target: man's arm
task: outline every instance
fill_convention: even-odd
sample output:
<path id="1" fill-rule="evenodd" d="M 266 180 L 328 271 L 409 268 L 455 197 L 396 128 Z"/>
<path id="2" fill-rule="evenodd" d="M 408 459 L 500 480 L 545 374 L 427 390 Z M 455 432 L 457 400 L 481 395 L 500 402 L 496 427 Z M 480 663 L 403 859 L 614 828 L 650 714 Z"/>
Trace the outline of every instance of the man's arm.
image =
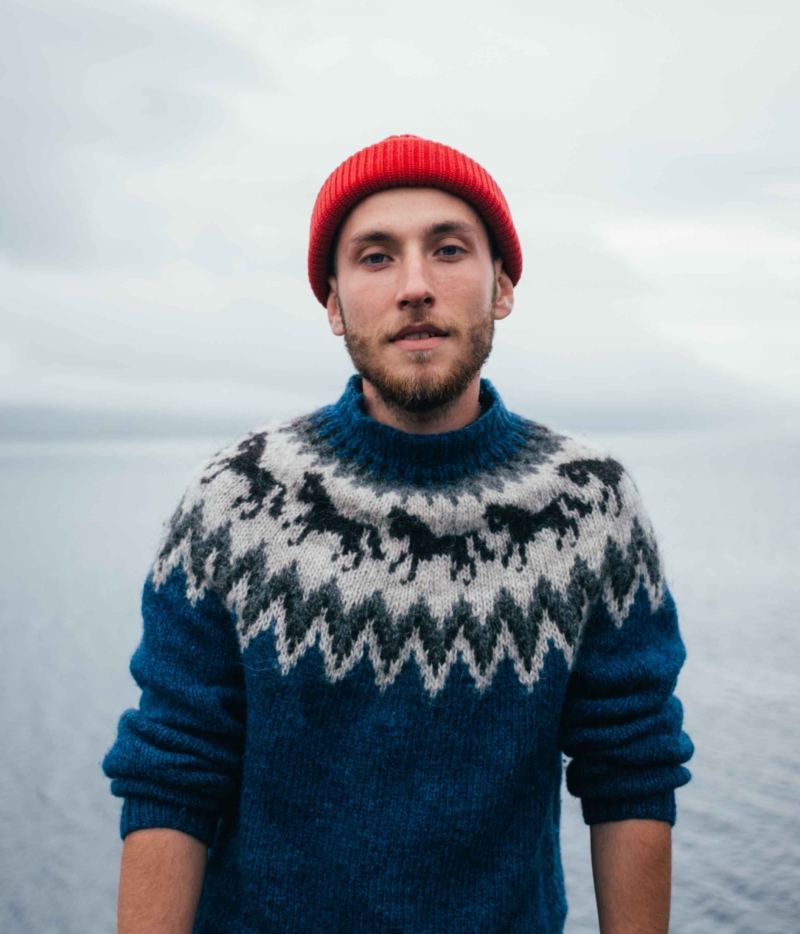
<path id="1" fill-rule="evenodd" d="M 123 847 L 118 898 L 118 934 L 191 934 L 203 882 L 207 852 L 206 845 L 188 834 L 167 828 L 154 828 L 135 831 L 126 836 Z"/>
<path id="2" fill-rule="evenodd" d="M 596 896 L 601 934 L 667 934 L 669 925 L 671 882 L 671 825 L 665 821 L 632 819 L 591 825 L 591 851 Z"/>
<path id="3" fill-rule="evenodd" d="M 142 690 L 139 709 L 127 711 L 121 718 L 117 739 L 102 763 L 113 793 L 124 798 L 119 832 L 125 841 L 120 877 L 119 928 L 121 932 L 190 932 L 203 880 L 205 857 L 216 836 L 220 819 L 239 794 L 245 711 L 243 677 L 235 631 L 226 607 L 210 589 L 193 604 L 188 598 L 185 573 L 179 567 L 158 589 L 150 577 L 143 590 L 143 637 L 130 668 Z"/>

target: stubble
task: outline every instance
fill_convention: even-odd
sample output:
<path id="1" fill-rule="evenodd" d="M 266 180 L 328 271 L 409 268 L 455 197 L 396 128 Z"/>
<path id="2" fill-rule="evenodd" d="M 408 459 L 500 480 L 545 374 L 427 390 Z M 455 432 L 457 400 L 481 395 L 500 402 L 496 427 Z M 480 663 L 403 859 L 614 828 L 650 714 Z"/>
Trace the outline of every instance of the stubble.
<path id="1" fill-rule="evenodd" d="M 346 348 L 358 373 L 371 384 L 386 405 L 407 415 L 429 415 L 434 412 L 446 410 L 461 396 L 482 368 L 491 351 L 494 333 L 494 320 L 490 310 L 466 332 L 463 352 L 446 372 L 432 372 L 428 365 L 436 351 L 426 350 L 409 353 L 409 366 L 398 372 L 387 366 L 378 351 L 388 340 L 388 335 L 377 335 L 371 338 L 356 333 L 348 327 L 346 311 L 336 296 L 343 324 Z M 429 315 L 423 307 L 415 313 L 409 324 L 424 324 Z M 462 332 L 448 325 L 448 339 L 459 339 Z"/>

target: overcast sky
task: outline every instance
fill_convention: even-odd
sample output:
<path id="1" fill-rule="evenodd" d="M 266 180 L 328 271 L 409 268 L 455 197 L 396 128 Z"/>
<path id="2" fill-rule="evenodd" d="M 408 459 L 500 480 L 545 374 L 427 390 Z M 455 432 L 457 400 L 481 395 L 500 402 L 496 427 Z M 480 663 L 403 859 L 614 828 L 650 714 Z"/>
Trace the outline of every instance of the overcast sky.
<path id="1" fill-rule="evenodd" d="M 800 408 L 800 71 L 797 66 L 800 7 L 794 0 L 689 0 L 406 3 L 303 2 L 84 0 L 3 0 L 0 17 L 0 161 L 0 403 L 243 415 L 261 422 L 334 400 L 352 368 L 306 281 L 305 252 L 312 201 L 329 171 L 355 150 L 395 133 L 414 133 L 450 144 L 483 163 L 505 191 L 522 240 L 525 267 L 512 317 L 500 323 L 487 374 L 519 412 L 553 422 L 671 425 Z"/>

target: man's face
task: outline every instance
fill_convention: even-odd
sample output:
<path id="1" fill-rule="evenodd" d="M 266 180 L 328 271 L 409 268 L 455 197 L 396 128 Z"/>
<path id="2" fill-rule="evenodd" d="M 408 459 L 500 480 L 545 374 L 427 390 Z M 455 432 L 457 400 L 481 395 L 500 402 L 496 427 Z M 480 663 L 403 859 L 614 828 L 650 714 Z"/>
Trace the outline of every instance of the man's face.
<path id="1" fill-rule="evenodd" d="M 336 276 L 330 278 L 331 292 L 327 305 L 332 332 L 343 337 L 356 369 L 389 405 L 411 412 L 431 411 L 457 399 L 477 376 L 491 348 L 495 320 L 505 317 L 513 308 L 513 287 L 499 259 L 493 261 L 486 230 L 478 214 L 470 205 L 454 195 L 433 188 L 401 188 L 377 192 L 358 204 L 344 221 L 336 248 Z"/>

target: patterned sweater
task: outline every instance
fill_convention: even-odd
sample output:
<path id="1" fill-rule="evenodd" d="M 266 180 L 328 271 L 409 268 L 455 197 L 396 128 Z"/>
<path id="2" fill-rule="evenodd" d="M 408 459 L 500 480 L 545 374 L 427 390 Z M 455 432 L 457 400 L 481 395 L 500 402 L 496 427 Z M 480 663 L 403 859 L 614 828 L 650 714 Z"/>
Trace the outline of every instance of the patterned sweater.
<path id="1" fill-rule="evenodd" d="M 461 430 L 430 436 L 402 433 L 365 415 L 359 377 L 353 377 L 337 403 L 290 422 L 249 434 L 200 467 L 170 521 L 143 591 L 143 638 L 130 665 L 142 693 L 139 707 L 122 715 L 117 738 L 102 764 L 115 794 L 124 798 L 120 832 L 163 826 L 187 832 L 210 846 L 196 932 L 327 934 L 553 934 L 563 929 L 566 905 L 559 846 L 562 753 L 571 758 L 565 775 L 588 824 L 636 817 L 675 821 L 675 788 L 687 782 L 692 743 L 682 730 L 682 707 L 673 693 L 685 653 L 654 537 L 633 482 L 619 463 L 506 409 L 491 383 L 481 381 L 482 416 Z"/>

